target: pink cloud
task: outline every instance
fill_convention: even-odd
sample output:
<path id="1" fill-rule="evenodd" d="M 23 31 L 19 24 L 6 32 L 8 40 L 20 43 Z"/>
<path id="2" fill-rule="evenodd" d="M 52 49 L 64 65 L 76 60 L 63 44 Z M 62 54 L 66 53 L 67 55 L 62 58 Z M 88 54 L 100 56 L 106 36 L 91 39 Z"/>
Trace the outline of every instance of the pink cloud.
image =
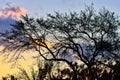
<path id="1" fill-rule="evenodd" d="M 0 17 L 4 18 L 8 18 L 9 17 L 15 19 L 19 19 L 22 15 L 26 15 L 27 14 L 27 10 L 23 7 L 19 6 L 14 6 L 8 3 L 7 3 L 5 8 L 1 10 L 0 11 Z"/>
<path id="2" fill-rule="evenodd" d="M 26 8 L 19 6 L 15 6 L 11 4 L 13 3 L 7 3 L 4 8 L 0 9 L 0 32 L 4 32 L 5 30 L 9 30 L 13 27 L 9 24 L 14 24 L 16 20 L 19 20 L 22 15 L 26 15 L 27 13 L 27 9 L 24 9 Z"/>

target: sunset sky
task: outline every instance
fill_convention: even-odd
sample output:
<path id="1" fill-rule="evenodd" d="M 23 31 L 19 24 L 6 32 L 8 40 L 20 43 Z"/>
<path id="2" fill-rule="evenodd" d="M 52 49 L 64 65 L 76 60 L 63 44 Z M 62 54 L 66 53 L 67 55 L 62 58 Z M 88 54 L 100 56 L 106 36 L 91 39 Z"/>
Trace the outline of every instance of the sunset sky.
<path id="1" fill-rule="evenodd" d="M 68 12 L 72 11 L 81 12 L 79 11 L 85 8 L 85 5 L 91 5 L 89 4 L 93 3 L 96 10 L 98 10 L 103 7 L 104 7 L 109 10 L 114 12 L 118 15 L 120 16 L 120 0 L 0 0 L 0 31 L 4 32 L 5 30 L 9 30 L 11 28 L 9 24 L 13 24 L 15 20 L 19 20 L 21 16 L 21 15 L 25 15 L 27 14 L 34 17 L 45 17 L 47 13 L 52 13 L 52 14 L 56 11 L 63 12 L 61 13 Z M 0 56 L 0 77 L 7 74 L 8 73 L 14 72 L 15 70 L 12 69 L 11 72 L 10 72 L 9 68 L 10 70 L 10 65 L 12 64 L 8 63 L 10 64 L 3 62 L 3 58 L 4 57 Z M 2 43 L 0 47 L 2 50 Z M 25 65 L 25 63 L 23 60 L 23 65 Z M 30 57 L 29 60 L 27 61 L 30 61 Z M 33 53 L 32 51 L 31 53 Z"/>

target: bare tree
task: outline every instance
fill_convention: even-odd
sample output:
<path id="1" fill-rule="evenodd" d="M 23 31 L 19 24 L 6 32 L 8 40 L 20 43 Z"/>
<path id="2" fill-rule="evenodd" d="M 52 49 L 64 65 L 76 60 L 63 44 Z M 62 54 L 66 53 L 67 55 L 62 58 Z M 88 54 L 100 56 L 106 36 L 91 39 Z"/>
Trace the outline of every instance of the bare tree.
<path id="1" fill-rule="evenodd" d="M 56 12 L 56 14 L 54 15 L 48 14 L 48 18 L 41 18 L 37 19 L 33 18 L 29 18 L 28 16 L 23 17 L 23 19 L 19 21 L 16 21 L 16 23 L 10 31 L 7 31 L 3 33 L 1 33 L 1 37 L 3 41 L 4 41 L 6 46 L 4 50 L 15 51 L 19 52 L 24 51 L 30 49 L 34 49 L 38 51 L 41 57 L 48 61 L 54 61 L 63 62 L 67 63 L 69 67 L 74 71 L 72 79 L 77 80 L 77 71 L 76 66 L 75 64 L 76 60 L 83 62 L 88 68 L 90 77 L 90 80 L 94 80 L 94 72 L 92 69 L 92 67 L 96 62 L 100 64 L 105 64 L 106 60 L 107 62 L 111 61 L 115 61 L 115 59 L 119 58 L 119 46 L 120 42 L 118 34 L 119 33 L 118 29 L 119 29 L 120 22 L 118 16 L 115 15 L 114 12 L 111 12 L 103 8 L 98 12 L 97 13 L 94 9 L 92 5 L 84 10 L 83 9 L 80 13 L 72 12 L 63 14 Z M 19 57 L 20 53 L 15 53 L 15 56 Z"/>

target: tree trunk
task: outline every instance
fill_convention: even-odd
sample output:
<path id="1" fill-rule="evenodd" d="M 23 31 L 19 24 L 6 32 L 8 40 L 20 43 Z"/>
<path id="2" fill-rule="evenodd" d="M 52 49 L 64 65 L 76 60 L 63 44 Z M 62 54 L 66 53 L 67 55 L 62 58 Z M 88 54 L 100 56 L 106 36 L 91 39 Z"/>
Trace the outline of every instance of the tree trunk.
<path id="1" fill-rule="evenodd" d="M 88 66 L 89 76 L 90 76 L 88 80 L 95 80 L 93 70 L 92 72 L 92 68 L 90 64 Z"/>
<path id="2" fill-rule="evenodd" d="M 77 71 L 75 71 L 77 70 L 73 71 L 73 76 L 72 80 L 78 80 L 77 77 Z"/>

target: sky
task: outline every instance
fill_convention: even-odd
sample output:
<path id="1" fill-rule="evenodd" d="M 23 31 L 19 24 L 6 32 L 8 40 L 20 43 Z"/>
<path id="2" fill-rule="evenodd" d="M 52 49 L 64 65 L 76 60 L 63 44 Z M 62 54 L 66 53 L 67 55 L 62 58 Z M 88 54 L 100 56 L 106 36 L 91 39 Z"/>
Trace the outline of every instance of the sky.
<path id="1" fill-rule="evenodd" d="M 100 8 L 104 7 L 109 10 L 116 13 L 119 17 L 120 15 L 120 0 L 0 0 L 0 31 L 3 32 L 6 30 L 8 30 L 12 27 L 8 24 L 14 24 L 15 21 L 20 19 L 21 15 L 25 15 L 27 14 L 33 17 L 44 17 L 49 13 L 54 14 L 55 11 L 61 12 L 61 13 L 73 11 L 79 12 L 85 8 L 85 6 L 90 5 L 93 3 L 94 5 L 95 10 L 99 10 Z M 4 75 L 10 72 L 10 64 L 4 63 L 2 63 L 2 59 L 3 59 L 0 55 L 0 76 L 2 76 L 3 74 L 2 70 L 7 70 L 4 73 Z M 1 44 L 0 49 L 3 48 Z"/>
<path id="2" fill-rule="evenodd" d="M 21 6 L 27 9 L 29 14 L 34 16 L 37 15 L 42 15 L 42 16 L 47 14 L 48 13 L 53 13 L 55 11 L 65 12 L 72 11 L 76 11 L 78 12 L 86 6 L 84 5 L 91 5 L 89 4 L 94 3 L 95 8 L 98 8 L 96 9 L 103 7 L 104 7 L 111 10 L 111 11 L 115 11 L 115 12 L 120 14 L 119 11 L 120 13 L 119 9 L 120 5 L 118 4 L 120 4 L 120 0 L 0 0 L 0 7 L 3 7 L 7 4 L 5 3 L 10 4 L 12 4 L 16 6 Z"/>
<path id="3" fill-rule="evenodd" d="M 109 10 L 116 13 L 118 15 L 120 15 L 120 11 L 119 9 L 120 5 L 118 4 L 120 4 L 120 0 L 30 0 L 32 1 L 28 0 L 0 0 L 0 22 L 1 28 L 0 26 L 0 31 L 3 31 L 10 28 L 9 24 L 14 23 L 15 20 L 19 18 L 20 18 L 21 15 L 25 15 L 28 14 L 29 16 L 36 17 L 45 17 L 48 13 L 55 14 L 53 13 L 57 11 L 63 13 L 73 11 L 80 12 L 80 10 L 83 10 L 88 4 L 88 6 L 92 4 L 93 2 L 95 10 L 99 10 L 99 9 L 104 7 Z"/>

